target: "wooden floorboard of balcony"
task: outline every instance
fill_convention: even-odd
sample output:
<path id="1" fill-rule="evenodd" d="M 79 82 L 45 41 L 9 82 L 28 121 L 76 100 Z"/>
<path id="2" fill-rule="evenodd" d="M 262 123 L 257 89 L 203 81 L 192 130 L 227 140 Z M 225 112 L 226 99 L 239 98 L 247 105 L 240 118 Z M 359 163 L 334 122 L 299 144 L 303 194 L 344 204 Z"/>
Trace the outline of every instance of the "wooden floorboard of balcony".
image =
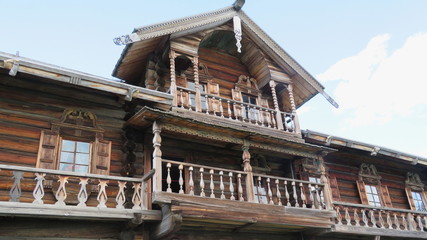
<path id="1" fill-rule="evenodd" d="M 178 213 L 182 216 L 182 221 L 181 226 L 184 228 L 201 228 L 205 230 L 215 230 L 220 225 L 223 231 L 249 231 L 284 232 L 301 231 L 307 229 L 330 229 L 333 224 L 330 220 L 336 215 L 335 211 L 271 205 L 245 202 L 214 198 L 192 196 L 174 193 L 158 192 L 153 195 L 153 201 L 157 203 L 165 204 L 171 204 L 171 211 Z"/>
<path id="2" fill-rule="evenodd" d="M 132 220 L 141 221 L 157 221 L 161 220 L 161 211 L 157 210 L 123 209 L 108 208 L 88 207 L 66 206 L 59 206 L 47 204 L 20 203 L 18 202 L 0 202 L 0 216 L 32 217 L 51 218 L 74 219 L 83 219 L 97 220 L 124 221 Z"/>

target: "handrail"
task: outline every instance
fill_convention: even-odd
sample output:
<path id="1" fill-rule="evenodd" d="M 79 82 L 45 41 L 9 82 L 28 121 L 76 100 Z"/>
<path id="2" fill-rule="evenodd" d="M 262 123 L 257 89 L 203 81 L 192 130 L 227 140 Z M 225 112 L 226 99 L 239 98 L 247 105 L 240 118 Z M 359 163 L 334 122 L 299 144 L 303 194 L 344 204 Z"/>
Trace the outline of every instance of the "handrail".
<path id="1" fill-rule="evenodd" d="M 371 209 L 387 211 L 401 212 L 408 213 L 424 214 L 427 215 L 427 212 L 410 210 L 406 209 L 393 208 L 378 206 L 373 206 L 361 204 L 347 203 L 345 202 L 335 201 L 331 204 L 338 205 L 353 207 L 360 208 Z"/>
<path id="2" fill-rule="evenodd" d="M 38 173 L 43 173 L 55 175 L 59 175 L 79 177 L 95 178 L 99 179 L 110 180 L 120 181 L 137 182 L 145 181 L 148 179 L 153 175 L 155 170 L 154 169 L 149 172 L 146 174 L 141 178 L 136 178 L 124 177 L 104 175 L 88 173 L 81 173 L 66 171 L 47 169 L 28 167 L 12 165 L 8 165 L 0 164 L 0 170 L 7 170 L 18 171 Z"/>
<path id="3" fill-rule="evenodd" d="M 247 174 L 247 172 L 236 170 L 220 168 L 213 167 L 202 165 L 190 163 L 188 163 L 176 161 L 164 159 L 162 159 L 162 163 L 163 162 L 180 165 L 187 166 L 209 169 L 218 170 L 216 171 L 233 172 L 243 174 Z"/>
<path id="4" fill-rule="evenodd" d="M 286 181 L 292 181 L 300 183 L 310 184 L 314 184 L 319 186 L 323 186 L 326 184 L 322 183 L 319 183 L 313 182 L 302 180 L 294 179 L 279 177 L 268 175 L 253 173 L 253 176 L 256 177 L 260 176 L 258 177 L 271 178 Z"/>

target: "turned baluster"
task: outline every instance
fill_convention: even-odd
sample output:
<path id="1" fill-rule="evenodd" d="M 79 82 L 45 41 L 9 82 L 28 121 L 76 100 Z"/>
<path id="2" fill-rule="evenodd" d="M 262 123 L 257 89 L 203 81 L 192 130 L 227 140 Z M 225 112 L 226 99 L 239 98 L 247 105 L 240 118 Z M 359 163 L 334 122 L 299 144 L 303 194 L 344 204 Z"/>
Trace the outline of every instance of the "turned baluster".
<path id="1" fill-rule="evenodd" d="M 237 120 L 238 120 L 240 112 L 237 110 L 236 106 L 236 102 L 233 102 L 233 107 L 234 119 Z"/>
<path id="2" fill-rule="evenodd" d="M 394 223 L 396 227 L 397 230 L 401 230 L 400 225 L 400 223 L 396 213 L 392 214 L 394 215 Z"/>
<path id="3" fill-rule="evenodd" d="M 418 226 L 420 229 L 420 231 L 424 231 L 423 228 L 423 224 L 421 218 L 421 217 L 419 214 L 417 217 Z"/>
<path id="4" fill-rule="evenodd" d="M 247 117 L 247 112 L 246 114 L 247 109 L 245 107 L 243 103 L 241 103 L 241 107 L 242 113 L 241 121 L 244 121 Z"/>
<path id="5" fill-rule="evenodd" d="M 258 186 L 257 190 L 258 194 L 258 201 L 259 203 L 263 203 L 262 200 L 262 195 L 261 197 L 262 193 L 261 181 L 261 177 L 259 175 L 257 179 L 258 181 Z"/>
<path id="6" fill-rule="evenodd" d="M 99 192 L 97 198 L 98 203 L 97 207 L 102 208 L 107 208 L 106 203 L 108 198 L 107 196 L 106 189 L 108 180 L 105 180 L 99 179 L 99 185 L 98 183 L 99 188 Z"/>
<path id="7" fill-rule="evenodd" d="M 65 202 L 64 202 L 67 196 L 67 194 L 65 184 L 68 183 L 68 176 L 59 176 L 58 179 L 59 177 L 58 181 L 60 184 L 56 193 L 55 196 L 57 200 L 58 201 L 54 204 L 60 206 L 64 206 L 66 205 Z"/>
<path id="8" fill-rule="evenodd" d="M 189 168 L 189 189 L 190 187 L 189 195 L 193 196 L 194 194 L 194 188 L 193 173 L 193 168 L 191 165 Z"/>
<path id="9" fill-rule="evenodd" d="M 261 109 L 262 108 L 258 108 L 258 110 L 256 107 L 257 114 L 257 118 L 256 122 L 257 122 L 259 126 L 262 126 L 261 119 L 261 114 L 262 116 Z"/>
<path id="10" fill-rule="evenodd" d="M 269 199 L 269 204 L 275 205 L 274 204 L 272 191 L 270 185 L 270 178 L 267 178 L 268 195 Z"/>
<path id="11" fill-rule="evenodd" d="M 392 220 L 390 214 L 390 212 L 387 212 L 386 215 L 386 222 L 387 220 L 388 229 L 393 229 L 392 226 Z"/>
<path id="12" fill-rule="evenodd" d="M 116 204 L 117 202 L 116 208 L 119 209 L 124 209 L 124 204 L 126 200 L 124 189 L 126 188 L 126 184 L 127 182 L 118 181 L 118 184 L 119 190 L 116 197 Z"/>
<path id="13" fill-rule="evenodd" d="M 293 195 L 293 197 L 295 201 L 295 205 L 293 206 L 298 207 L 300 206 L 299 203 L 298 199 L 297 190 L 296 186 L 295 181 L 292 181 Z"/>
<path id="14" fill-rule="evenodd" d="M 184 194 L 184 192 L 183 188 L 184 182 L 182 170 L 183 170 L 183 166 L 181 163 L 178 168 L 179 170 L 179 185 L 180 187 L 179 194 Z"/>
<path id="15" fill-rule="evenodd" d="M 224 118 L 224 111 L 222 103 L 222 100 L 223 99 L 219 98 L 220 112 L 222 118 Z"/>
<path id="16" fill-rule="evenodd" d="M 217 105 L 216 98 L 214 97 L 212 97 L 212 114 L 216 116 L 217 109 Z"/>
<path id="17" fill-rule="evenodd" d="M 288 128 L 287 122 L 286 113 L 280 113 L 280 117 L 283 117 L 283 126 L 285 131 L 290 132 L 290 130 Z"/>
<path id="18" fill-rule="evenodd" d="M 412 214 L 411 213 L 407 213 L 407 217 L 408 229 L 410 231 L 414 231 L 416 227 L 414 227 L 414 219 Z"/>
<path id="19" fill-rule="evenodd" d="M 35 173 L 36 178 L 35 179 L 37 182 L 35 188 L 33 192 L 33 196 L 35 200 L 32 202 L 35 204 L 43 204 L 43 200 L 42 199 L 45 193 L 44 194 L 43 182 L 45 179 L 46 174 L 44 173 Z"/>
<path id="20" fill-rule="evenodd" d="M 231 196 L 230 195 L 230 200 L 235 200 L 234 194 L 234 190 L 233 181 L 232 182 L 233 178 L 233 173 L 231 172 L 229 172 L 229 189 Z"/>
<path id="21" fill-rule="evenodd" d="M 371 223 L 374 225 L 371 227 L 375 227 L 376 225 L 376 220 L 375 215 L 373 210 L 369 210 L 369 212 Z"/>
<path id="22" fill-rule="evenodd" d="M 132 209 L 142 209 L 141 206 L 142 201 L 141 192 L 141 183 L 133 182 L 133 186 L 134 192 L 132 199 L 133 206 Z"/>
<path id="23" fill-rule="evenodd" d="M 366 214 L 366 210 L 364 209 L 360 212 L 362 212 L 362 219 L 364 223 L 365 228 L 366 227 L 369 227 L 368 223 L 368 219 Z"/>
<path id="24" fill-rule="evenodd" d="M 423 217 L 425 226 L 423 227 L 427 229 L 427 216 L 425 216 Z"/>
<path id="25" fill-rule="evenodd" d="M 205 187 L 203 176 L 204 170 L 204 168 L 200 168 L 199 173 L 200 171 L 200 187 L 201 189 L 200 196 L 205 197 L 204 187 Z"/>
<path id="26" fill-rule="evenodd" d="M 260 121 L 261 125 L 260 123 L 261 126 L 265 126 L 265 119 L 264 114 L 262 109 L 260 109 Z"/>
<path id="27" fill-rule="evenodd" d="M 192 111 L 192 103 L 191 96 L 189 93 L 188 100 L 188 110 Z"/>
<path id="28" fill-rule="evenodd" d="M 172 192 L 171 186 L 171 182 L 172 182 L 170 173 L 171 163 L 167 163 L 166 168 L 167 166 L 167 176 L 166 181 L 167 185 L 167 189 L 166 191 L 170 193 Z"/>
<path id="29" fill-rule="evenodd" d="M 311 208 L 314 209 L 316 204 L 315 205 L 313 193 L 314 189 L 313 189 L 311 184 L 308 184 L 309 194 L 309 199 L 311 204 Z"/>
<path id="30" fill-rule="evenodd" d="M 209 96 L 207 95 L 205 95 L 206 101 L 206 114 L 209 114 L 210 105 L 209 102 Z"/>
<path id="31" fill-rule="evenodd" d="M 232 119 L 232 115 L 230 106 L 230 102 L 231 101 L 227 100 L 227 108 L 228 118 L 231 119 Z"/>
<path id="32" fill-rule="evenodd" d="M 306 208 L 306 200 L 303 187 L 303 183 L 301 183 L 299 184 L 300 188 L 300 195 L 302 203 L 302 207 L 305 208 Z"/>
<path id="33" fill-rule="evenodd" d="M 408 228 L 406 218 L 403 212 L 401 215 L 402 220 L 403 230 L 408 230 Z"/>
<path id="34" fill-rule="evenodd" d="M 181 104 L 180 108 L 183 108 L 184 110 L 184 104 L 183 91 L 184 90 L 180 89 L 180 100 Z"/>
<path id="35" fill-rule="evenodd" d="M 385 228 L 384 220 L 382 216 L 382 211 L 378 211 L 378 216 L 379 214 L 378 218 L 380 226 L 380 228 L 386 229 Z"/>
<path id="36" fill-rule="evenodd" d="M 223 175 L 223 171 L 221 171 L 219 172 L 220 180 L 220 186 L 221 194 L 220 198 L 223 199 L 225 199 L 224 190 Z"/>
<path id="37" fill-rule="evenodd" d="M 273 116 L 267 116 L 267 127 L 271 128 L 271 117 Z M 267 111 L 266 111 L 267 113 L 269 112 Z"/>
<path id="38" fill-rule="evenodd" d="M 210 173 L 210 188 L 211 192 L 210 196 L 211 198 L 215 198 L 214 189 L 214 184 L 213 177 L 214 171 L 212 168 L 209 173 Z"/>
<path id="39" fill-rule="evenodd" d="M 90 178 L 80 178 L 79 186 L 81 184 L 79 192 L 77 196 L 77 198 L 79 202 L 77 206 L 80 207 L 86 207 L 86 202 L 88 198 L 88 195 L 86 187 L 88 183 L 89 179 Z"/>
<path id="40" fill-rule="evenodd" d="M 353 213 L 355 224 L 355 226 L 360 226 L 360 220 L 359 216 L 357 212 L 357 208 L 353 208 Z"/>
<path id="41" fill-rule="evenodd" d="M 351 224 L 351 219 L 348 209 L 348 207 L 346 207 L 345 210 L 345 215 L 346 225 L 350 226 Z"/>
<path id="42" fill-rule="evenodd" d="M 271 114 L 272 126 L 270 127 L 275 128 L 277 129 L 277 127 L 276 120 L 274 116 L 274 112 L 272 109 L 270 112 Z"/>
<path id="43" fill-rule="evenodd" d="M 21 179 L 23 179 L 23 172 L 19 171 L 13 171 L 13 175 L 12 178 L 14 181 L 9 193 L 10 195 L 10 202 L 19 202 L 19 199 L 22 193 L 21 186 Z"/>
<path id="44" fill-rule="evenodd" d="M 315 188 L 316 197 L 316 201 L 318 204 L 318 209 L 323 209 L 323 208 L 322 204 L 323 205 L 321 197 L 319 193 L 319 189 L 320 189 L 316 183 Z"/>
<path id="45" fill-rule="evenodd" d="M 338 205 L 336 208 L 336 213 L 337 217 L 336 215 L 337 223 L 338 225 L 342 225 L 342 219 L 343 221 L 342 216 L 340 211 L 340 207 Z"/>
<path id="46" fill-rule="evenodd" d="M 244 201 L 243 192 L 243 188 L 241 182 L 241 175 L 240 173 L 237 175 L 238 179 L 238 196 L 240 201 Z"/>
<path id="47" fill-rule="evenodd" d="M 285 193 L 286 203 L 287 201 L 286 205 L 288 206 L 291 206 L 290 199 L 289 200 L 290 197 L 287 186 L 287 181 L 285 179 L 284 185 Z"/>
<path id="48" fill-rule="evenodd" d="M 280 206 L 282 206 L 281 198 L 281 194 L 279 188 L 279 179 L 277 179 L 275 180 L 276 188 L 276 194 L 279 207 Z"/>

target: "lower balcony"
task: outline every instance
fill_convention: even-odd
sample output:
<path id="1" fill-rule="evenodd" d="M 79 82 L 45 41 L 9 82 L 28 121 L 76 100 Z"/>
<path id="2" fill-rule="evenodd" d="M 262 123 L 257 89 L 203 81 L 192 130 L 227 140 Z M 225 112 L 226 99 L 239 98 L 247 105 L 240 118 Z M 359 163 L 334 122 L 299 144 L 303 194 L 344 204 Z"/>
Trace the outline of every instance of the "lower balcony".
<path id="1" fill-rule="evenodd" d="M 365 205 L 340 202 L 333 202 L 337 215 L 335 219 L 335 225 L 332 232 L 359 235 L 365 235 L 380 236 L 402 238 L 414 238 L 427 239 L 427 212 L 414 211 L 401 209 L 381 207 L 376 207 Z"/>
<path id="2" fill-rule="evenodd" d="M 132 178 L 79 173 L 8 165 L 0 165 L 0 211 L 0 216 L 10 217 L 43 218 L 79 219 L 109 221 L 127 221 L 138 225 L 144 221 L 157 221 L 161 219 L 160 211 L 148 210 L 146 189 L 148 180 L 153 174 L 154 170 L 142 178 Z M 132 189 L 131 201 L 125 197 L 130 194 L 125 189 Z"/>
<path id="3" fill-rule="evenodd" d="M 174 219 L 180 219 L 178 224 L 181 230 L 192 229 L 196 226 L 208 231 L 217 231 L 220 223 L 221 231 L 238 232 L 270 232 L 279 233 L 321 229 L 330 229 L 333 223 L 330 219 L 336 217 L 335 212 L 325 204 L 323 193 L 324 184 L 259 174 L 248 172 L 226 169 L 162 159 L 163 176 L 161 191 L 154 191 L 153 196 L 153 202 L 165 206 L 170 206 L 169 212 L 163 215 L 164 220 L 170 215 L 176 215 Z"/>

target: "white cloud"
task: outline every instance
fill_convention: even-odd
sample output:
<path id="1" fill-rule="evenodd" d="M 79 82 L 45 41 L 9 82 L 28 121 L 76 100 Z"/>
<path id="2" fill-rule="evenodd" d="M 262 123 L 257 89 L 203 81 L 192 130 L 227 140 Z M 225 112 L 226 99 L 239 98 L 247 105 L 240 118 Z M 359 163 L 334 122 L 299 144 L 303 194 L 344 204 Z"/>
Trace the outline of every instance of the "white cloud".
<path id="1" fill-rule="evenodd" d="M 371 39 L 365 48 L 356 55 L 341 60 L 316 77 L 322 82 L 333 81 L 339 81 L 334 93 L 336 100 L 340 105 L 340 109 L 336 110 L 339 114 L 348 113 L 351 117 L 347 119 L 347 122 L 353 125 L 365 125 L 375 123 L 386 123 L 394 117 L 407 116 L 411 114 L 416 106 L 427 104 L 427 33 L 420 33 L 407 38 L 404 45 L 388 55 L 387 44 L 392 36 L 386 34 L 377 36 Z"/>

